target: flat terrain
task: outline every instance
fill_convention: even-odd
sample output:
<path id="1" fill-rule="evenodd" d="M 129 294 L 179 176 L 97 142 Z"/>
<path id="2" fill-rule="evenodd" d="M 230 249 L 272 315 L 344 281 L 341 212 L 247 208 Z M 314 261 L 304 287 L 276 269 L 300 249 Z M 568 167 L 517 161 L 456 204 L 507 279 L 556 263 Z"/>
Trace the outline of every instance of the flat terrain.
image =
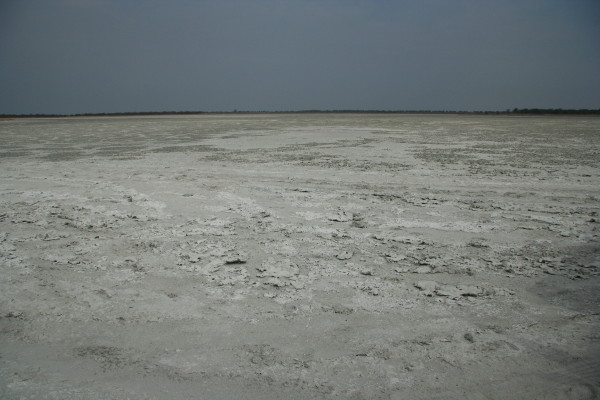
<path id="1" fill-rule="evenodd" d="M 0 121 L 0 399 L 592 399 L 600 396 L 600 117 L 532 117 L 377 115 L 261 115 L 232 116 L 83 118 Z"/>

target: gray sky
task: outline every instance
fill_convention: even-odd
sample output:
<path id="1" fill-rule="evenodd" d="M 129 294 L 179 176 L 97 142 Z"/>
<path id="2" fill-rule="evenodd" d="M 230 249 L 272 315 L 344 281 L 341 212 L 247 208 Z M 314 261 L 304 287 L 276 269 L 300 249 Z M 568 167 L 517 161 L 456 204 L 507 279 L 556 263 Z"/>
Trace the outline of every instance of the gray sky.
<path id="1" fill-rule="evenodd" d="M 187 0 L 0 0 L 0 113 L 74 113 L 183 110 L 201 111 L 334 109 L 439 110 L 504 110 L 510 108 L 600 108 L 600 2 L 594 0 Z"/>

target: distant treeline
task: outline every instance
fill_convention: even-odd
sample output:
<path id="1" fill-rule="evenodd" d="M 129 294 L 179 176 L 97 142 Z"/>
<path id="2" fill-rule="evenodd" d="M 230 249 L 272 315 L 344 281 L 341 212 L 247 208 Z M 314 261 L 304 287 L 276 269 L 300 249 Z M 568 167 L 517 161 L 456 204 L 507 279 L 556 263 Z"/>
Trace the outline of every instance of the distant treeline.
<path id="1" fill-rule="evenodd" d="M 66 114 L 0 114 L 0 118 L 4 119 L 9 118 L 47 118 L 70 117 L 101 117 L 134 116 L 156 116 L 179 115 L 212 115 L 235 114 L 318 114 L 323 113 L 374 114 L 456 114 L 479 115 L 600 115 L 600 109 L 565 109 L 515 108 L 511 110 L 499 111 L 457 111 L 435 110 L 310 110 L 288 111 L 240 111 L 236 110 L 232 111 L 166 111 L 132 112 L 96 113 Z"/>
<path id="2" fill-rule="evenodd" d="M 585 115 L 594 114 L 596 115 L 600 114 L 600 109 L 550 109 L 528 108 L 524 109 L 514 108 L 511 113 L 517 114 L 521 114 L 546 115 Z"/>

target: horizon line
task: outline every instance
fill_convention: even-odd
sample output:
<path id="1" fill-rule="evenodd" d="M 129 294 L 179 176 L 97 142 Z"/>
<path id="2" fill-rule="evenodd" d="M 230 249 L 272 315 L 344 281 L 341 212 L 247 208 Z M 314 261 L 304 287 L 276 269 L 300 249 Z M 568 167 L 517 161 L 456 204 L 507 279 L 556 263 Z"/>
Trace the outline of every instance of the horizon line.
<path id="1" fill-rule="evenodd" d="M 56 117 L 82 117 L 105 116 L 139 116 L 162 115 L 204 115 L 241 114 L 316 114 L 320 113 L 331 114 L 338 113 L 353 114 L 366 114 L 370 113 L 375 114 L 473 114 L 516 115 L 520 114 L 525 115 L 574 115 L 600 114 L 600 109 L 589 109 L 585 108 L 577 109 L 547 108 L 514 108 L 500 111 L 498 110 L 476 111 L 424 110 L 380 110 L 358 109 L 339 109 L 327 110 L 315 109 L 278 111 L 266 110 L 259 111 L 253 110 L 213 111 L 140 111 L 116 112 L 103 112 L 73 113 L 69 114 L 63 113 L 10 113 L 0 114 L 0 118 L 33 118 Z"/>

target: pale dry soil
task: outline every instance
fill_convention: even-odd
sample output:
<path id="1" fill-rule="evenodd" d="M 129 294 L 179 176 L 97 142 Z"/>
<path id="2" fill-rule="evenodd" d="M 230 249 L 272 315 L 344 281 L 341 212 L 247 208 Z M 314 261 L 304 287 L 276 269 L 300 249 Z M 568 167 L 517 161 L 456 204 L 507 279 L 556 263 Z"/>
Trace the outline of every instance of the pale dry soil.
<path id="1" fill-rule="evenodd" d="M 224 116 L 14 120 L 0 123 L 0 399 L 594 399 L 600 394 L 600 252 L 599 248 L 600 118 L 373 115 L 246 115 Z"/>

